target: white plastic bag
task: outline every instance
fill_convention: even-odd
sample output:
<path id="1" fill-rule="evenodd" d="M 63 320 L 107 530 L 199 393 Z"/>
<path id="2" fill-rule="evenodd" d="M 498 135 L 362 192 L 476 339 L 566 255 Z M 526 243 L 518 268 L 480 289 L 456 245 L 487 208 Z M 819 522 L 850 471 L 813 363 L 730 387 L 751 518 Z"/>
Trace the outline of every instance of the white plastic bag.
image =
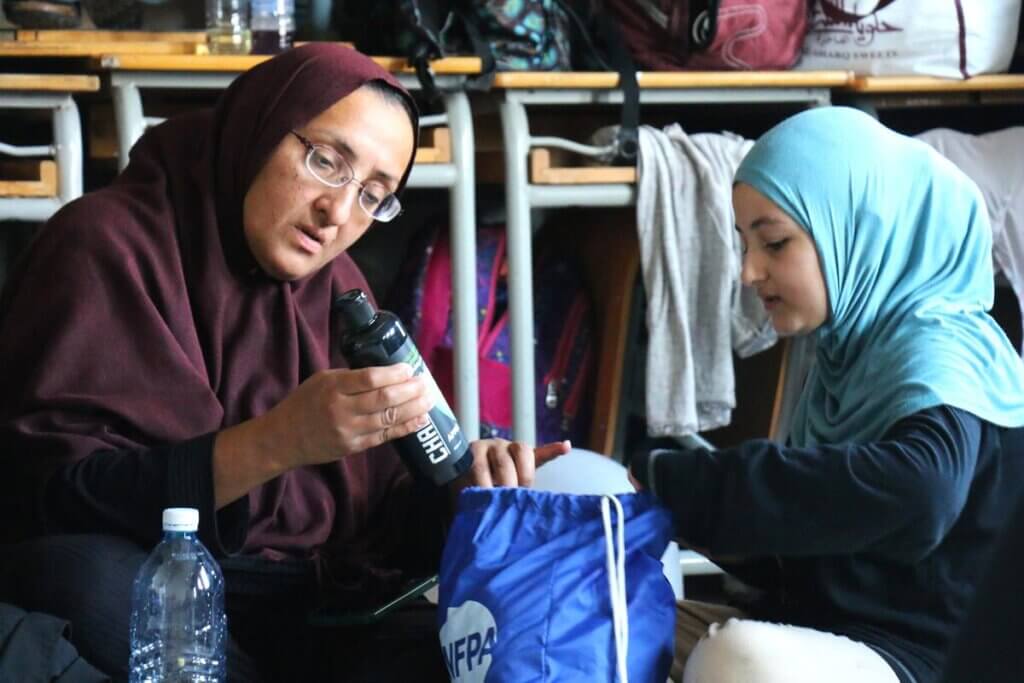
<path id="1" fill-rule="evenodd" d="M 864 75 L 888 75 L 911 74 L 958 78 L 1005 71 L 1012 58 L 1016 43 L 1021 0 L 813 0 L 811 21 L 805 39 L 799 69 L 846 69 Z"/>

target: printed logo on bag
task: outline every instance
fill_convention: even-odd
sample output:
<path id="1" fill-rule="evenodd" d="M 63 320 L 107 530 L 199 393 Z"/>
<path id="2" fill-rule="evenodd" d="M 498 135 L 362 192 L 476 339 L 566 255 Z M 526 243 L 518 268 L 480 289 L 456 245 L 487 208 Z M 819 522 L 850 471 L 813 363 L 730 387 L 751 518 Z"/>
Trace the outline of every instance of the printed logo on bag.
<path id="1" fill-rule="evenodd" d="M 838 58 L 850 58 L 851 54 L 835 49 L 839 46 L 851 45 L 858 48 L 872 45 L 878 35 L 899 32 L 905 30 L 878 16 L 880 12 L 896 0 L 821 0 L 815 7 L 811 20 L 808 33 L 813 39 L 814 43 L 821 46 L 833 46 L 831 51 L 827 49 L 823 52 L 813 51 L 814 55 Z M 897 56 L 894 54 L 869 55 L 879 59 Z M 864 54 L 858 51 L 858 56 Z"/>
<path id="2" fill-rule="evenodd" d="M 457 608 L 448 608 L 446 620 L 440 631 L 441 646 L 449 675 L 454 683 L 484 683 L 492 661 L 492 650 L 497 638 L 497 626 L 493 615 L 487 607 L 477 601 L 467 601 Z"/>

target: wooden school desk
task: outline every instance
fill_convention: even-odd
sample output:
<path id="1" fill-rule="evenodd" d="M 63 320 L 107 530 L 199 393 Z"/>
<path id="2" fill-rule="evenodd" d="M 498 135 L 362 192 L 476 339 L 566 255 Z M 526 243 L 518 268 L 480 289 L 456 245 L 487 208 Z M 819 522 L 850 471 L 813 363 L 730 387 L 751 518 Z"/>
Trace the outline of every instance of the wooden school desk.
<path id="1" fill-rule="evenodd" d="M 45 146 L 22 146 L 0 142 L 0 154 L 15 157 L 52 157 L 37 164 L 33 161 L 31 177 L 24 177 L 25 165 L 14 169 L 18 177 L 11 179 L 4 173 L 0 173 L 0 220 L 44 221 L 63 205 L 81 195 L 83 190 L 83 160 L 81 126 L 78 109 L 73 98 L 74 94 L 99 91 L 99 80 L 96 76 L 44 74 L 0 74 L 0 108 L 49 110 L 52 118 L 53 143 Z"/>
<path id="2" fill-rule="evenodd" d="M 4 75 L 4 84 L 0 89 L 0 106 L 10 108 L 49 109 L 53 112 L 54 144 L 48 147 L 14 147 L 6 144 L 0 151 L 11 156 L 53 156 L 53 160 L 40 162 L 37 178 L 23 178 L 24 166 L 15 167 L 17 178 L 0 184 L 0 218 L 34 221 L 44 221 L 63 204 L 82 194 L 83 143 L 78 109 L 73 98 L 76 94 L 97 92 L 100 88 L 100 78 L 88 74 L 88 59 L 108 52 L 125 51 L 170 54 L 194 53 L 200 44 L 205 44 L 205 34 L 201 32 L 163 32 L 64 30 L 13 30 L 2 35 L 10 39 L 0 40 L 0 57 L 6 64 L 17 63 L 19 74 Z M 60 74 L 40 73 L 44 68 L 50 69 L 54 63 L 59 64 Z"/>

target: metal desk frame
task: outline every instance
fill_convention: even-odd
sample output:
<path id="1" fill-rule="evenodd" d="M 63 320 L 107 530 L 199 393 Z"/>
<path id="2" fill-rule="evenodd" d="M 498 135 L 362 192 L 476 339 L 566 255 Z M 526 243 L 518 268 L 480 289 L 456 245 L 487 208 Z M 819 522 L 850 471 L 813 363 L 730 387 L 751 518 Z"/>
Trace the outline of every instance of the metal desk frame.
<path id="1" fill-rule="evenodd" d="M 962 80 L 954 80 L 923 76 L 858 76 L 846 87 L 836 93 L 842 95 L 844 102 L 878 118 L 879 111 L 903 108 L 978 106 L 995 105 L 1017 105 L 1024 101 L 1024 74 L 989 74 Z"/>
<path id="2" fill-rule="evenodd" d="M 560 186 L 531 184 L 528 174 L 528 158 L 531 147 L 552 142 L 550 138 L 531 137 L 527 107 L 605 104 L 622 104 L 622 94 L 619 90 L 586 88 L 505 89 L 499 106 L 504 142 L 506 185 L 510 341 L 511 345 L 513 424 L 514 439 L 531 443 L 536 441 L 536 427 L 534 383 L 532 259 L 531 254 L 532 230 L 530 212 L 531 207 L 620 207 L 634 204 L 636 188 L 631 184 L 597 184 Z M 813 107 L 831 103 L 831 87 L 809 87 L 765 86 L 749 87 L 641 88 L 640 104 L 803 103 Z M 578 151 L 579 146 L 565 141 L 567 146 Z"/>
<path id="3" fill-rule="evenodd" d="M 83 147 L 79 111 L 72 96 L 68 93 L 11 91 L 0 90 L 0 109 L 48 109 L 52 111 L 53 144 L 44 146 L 17 146 L 0 143 L 0 153 L 15 156 L 37 156 L 50 155 L 56 160 L 58 177 L 58 195 L 54 197 L 11 197 L 0 198 L 0 220 L 19 220 L 35 222 L 44 222 L 63 205 L 83 194 Z"/>
<path id="4" fill-rule="evenodd" d="M 445 114 L 428 122 L 434 125 L 447 122 L 451 133 L 452 163 L 415 165 L 408 181 L 409 188 L 450 188 L 451 240 L 453 252 L 452 291 L 460 293 L 453 297 L 455 411 L 463 431 L 471 441 L 479 438 L 480 424 L 477 349 L 477 313 L 475 273 L 476 236 L 475 231 L 475 177 L 473 123 L 468 98 L 461 88 L 466 76 L 451 74 L 438 74 L 435 81 L 443 93 Z M 201 89 L 224 90 L 241 72 L 215 72 L 120 70 L 115 67 L 109 71 L 118 134 L 119 161 L 122 168 L 127 164 L 128 152 L 149 125 L 157 124 L 161 119 L 147 118 L 143 112 L 141 89 Z M 411 90 L 420 86 L 412 74 L 396 74 L 402 85 Z"/>

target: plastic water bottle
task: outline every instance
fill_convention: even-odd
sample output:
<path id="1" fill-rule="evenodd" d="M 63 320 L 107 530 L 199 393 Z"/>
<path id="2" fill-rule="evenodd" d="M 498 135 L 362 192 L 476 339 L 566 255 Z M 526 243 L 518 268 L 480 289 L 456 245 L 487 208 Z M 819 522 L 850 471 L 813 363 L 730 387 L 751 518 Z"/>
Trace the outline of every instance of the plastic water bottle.
<path id="1" fill-rule="evenodd" d="M 191 508 L 167 508 L 162 515 L 164 537 L 141 567 L 134 581 L 130 625 L 130 683 L 222 683 L 225 679 L 225 654 L 227 627 L 224 605 L 224 581 L 219 566 L 195 535 L 198 525 L 198 510 Z"/>
<path id="2" fill-rule="evenodd" d="M 294 39 L 295 25 L 295 5 L 294 0 L 252 0 L 251 7 L 252 48 L 253 54 L 274 54 L 292 47 Z"/>

